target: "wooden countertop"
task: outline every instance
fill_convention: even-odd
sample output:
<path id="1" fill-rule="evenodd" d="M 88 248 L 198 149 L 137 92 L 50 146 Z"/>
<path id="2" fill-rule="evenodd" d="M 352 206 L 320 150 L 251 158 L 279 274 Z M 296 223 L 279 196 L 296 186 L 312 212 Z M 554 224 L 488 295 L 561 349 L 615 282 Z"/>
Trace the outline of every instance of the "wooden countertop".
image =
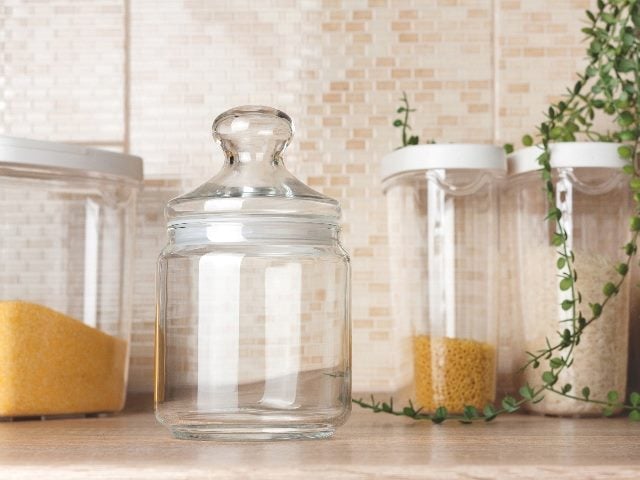
<path id="1" fill-rule="evenodd" d="M 640 479 L 640 424 L 631 424 L 625 419 L 558 419 L 519 415 L 502 418 L 491 423 L 467 426 L 452 422 L 437 426 L 369 412 L 356 407 L 350 420 L 331 440 L 258 443 L 228 443 L 174 440 L 148 410 L 137 409 L 114 417 L 0 423 L 0 479 L 7 480 L 32 478 L 55 479 L 259 479 L 263 480 L 312 479 L 414 478 L 429 479 L 539 479 L 543 476 L 554 479 Z"/>

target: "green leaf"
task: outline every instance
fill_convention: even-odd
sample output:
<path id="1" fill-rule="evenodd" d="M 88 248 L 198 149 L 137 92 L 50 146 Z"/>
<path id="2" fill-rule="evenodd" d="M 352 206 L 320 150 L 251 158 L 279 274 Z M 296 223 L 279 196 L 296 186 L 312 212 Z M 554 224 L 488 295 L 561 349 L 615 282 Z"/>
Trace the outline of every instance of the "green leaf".
<path id="1" fill-rule="evenodd" d="M 519 408 L 516 401 L 513 397 L 509 396 L 505 396 L 507 397 L 504 397 L 501 403 L 503 408 L 509 412 L 510 413 L 512 413 L 518 410 Z"/>
<path id="2" fill-rule="evenodd" d="M 622 170 L 623 170 L 624 173 L 628 175 L 633 175 L 635 172 L 634 166 L 629 164 L 628 165 L 624 165 Z"/>
<path id="3" fill-rule="evenodd" d="M 640 217 L 635 216 L 630 219 L 630 227 L 631 231 L 640 231 Z"/>
<path id="4" fill-rule="evenodd" d="M 540 165 L 541 165 L 549 161 L 551 157 L 551 155 L 549 151 L 548 150 L 544 150 L 538 157 L 537 160 Z"/>
<path id="5" fill-rule="evenodd" d="M 637 247 L 634 243 L 630 242 L 624 246 L 624 248 L 625 254 L 628 256 L 634 255 L 636 253 Z"/>
<path id="6" fill-rule="evenodd" d="M 397 113 L 402 113 L 406 111 L 406 108 L 404 107 L 400 107 L 397 109 Z"/>
<path id="7" fill-rule="evenodd" d="M 557 261 L 557 268 L 561 270 L 562 269 L 565 267 L 566 263 L 566 259 L 563 257 L 559 257 Z"/>
<path id="8" fill-rule="evenodd" d="M 622 127 L 626 127 L 630 125 L 634 122 L 634 118 L 631 112 L 627 111 L 622 111 L 624 112 L 621 112 L 618 118 L 618 122 Z"/>
<path id="9" fill-rule="evenodd" d="M 640 421 L 640 411 L 639 411 L 635 409 L 629 413 L 629 419 L 635 422 L 636 422 Z"/>
<path id="10" fill-rule="evenodd" d="M 395 127 L 399 127 L 403 125 L 403 124 L 402 120 L 398 119 L 397 119 L 393 122 L 393 126 Z"/>
<path id="11" fill-rule="evenodd" d="M 521 387 L 519 390 L 520 395 L 524 398 L 528 400 L 532 400 L 534 395 L 534 392 L 532 388 L 528 385 Z"/>
<path id="12" fill-rule="evenodd" d="M 573 283 L 573 279 L 572 278 L 564 277 L 566 278 L 562 278 L 559 284 L 560 290 L 562 291 L 566 291 L 570 289 L 572 287 Z"/>
<path id="13" fill-rule="evenodd" d="M 629 32 L 626 32 L 622 37 L 623 45 L 626 47 L 630 47 L 634 44 L 635 38 L 633 34 Z"/>
<path id="14" fill-rule="evenodd" d="M 640 405 L 640 393 L 636 392 L 632 392 L 630 395 L 630 401 L 631 405 L 636 406 Z"/>
<path id="15" fill-rule="evenodd" d="M 550 135 L 551 139 L 557 140 L 558 139 L 562 138 L 564 134 L 564 129 L 561 127 L 555 127 L 553 128 L 552 128 L 549 135 Z"/>
<path id="16" fill-rule="evenodd" d="M 587 10 L 585 12 L 588 18 L 593 22 L 597 21 L 596 20 L 595 16 L 591 11 Z"/>
<path id="17" fill-rule="evenodd" d="M 608 24 L 612 25 L 616 23 L 616 18 L 612 14 L 605 12 L 606 13 L 602 13 L 601 18 Z"/>
<path id="18" fill-rule="evenodd" d="M 604 416 L 609 417 L 613 415 L 614 414 L 614 410 L 613 408 L 608 406 L 609 407 L 604 407 L 602 411 Z"/>
<path id="19" fill-rule="evenodd" d="M 553 369 L 557 369 L 561 367 L 564 363 L 563 359 L 558 357 L 555 357 L 550 360 L 550 365 Z"/>
<path id="20" fill-rule="evenodd" d="M 619 395 L 617 391 L 613 390 L 607 393 L 607 399 L 609 403 L 613 404 L 617 402 L 619 398 Z"/>
<path id="21" fill-rule="evenodd" d="M 607 282 L 603 287 L 603 294 L 607 297 L 609 297 L 618 293 L 618 288 L 611 282 Z"/>
<path id="22" fill-rule="evenodd" d="M 413 407 L 409 406 L 403 408 L 403 414 L 406 416 L 410 417 L 414 417 L 416 414 L 416 413 Z"/>
<path id="23" fill-rule="evenodd" d="M 580 92 L 582 88 L 583 84 L 581 81 L 577 81 L 575 85 L 574 84 L 574 89 L 573 91 L 574 95 L 578 95 Z"/>
<path id="24" fill-rule="evenodd" d="M 620 132 L 620 139 L 623 141 L 631 141 L 635 140 L 636 136 L 636 135 L 635 131 L 631 130 L 627 130 Z"/>
<path id="25" fill-rule="evenodd" d="M 506 154 L 510 154 L 514 152 L 514 148 L 513 144 L 508 143 L 503 145 L 503 148 Z"/>
<path id="26" fill-rule="evenodd" d="M 558 233 L 554 233 L 551 243 L 555 246 L 559 247 L 560 246 L 564 244 L 565 239 L 564 235 Z"/>
<path id="27" fill-rule="evenodd" d="M 542 375 L 542 379 L 545 384 L 550 386 L 556 383 L 557 381 L 557 376 L 553 373 L 550 371 L 545 371 Z"/>
<path id="28" fill-rule="evenodd" d="M 621 58 L 618 62 L 617 66 L 617 70 L 622 73 L 625 73 L 633 71 L 636 69 L 636 62 L 630 59 L 625 58 Z"/>
<path id="29" fill-rule="evenodd" d="M 582 390 L 582 396 L 586 399 L 584 400 L 588 400 L 590 395 L 590 391 L 589 387 L 584 387 Z"/>
<path id="30" fill-rule="evenodd" d="M 463 411 L 463 416 L 466 418 L 471 419 L 478 418 L 479 415 L 477 410 L 476 407 L 469 405 L 465 405 Z"/>
<path id="31" fill-rule="evenodd" d="M 486 404 L 483 410 L 483 413 L 485 417 L 485 421 L 489 422 L 490 421 L 494 419 L 497 415 L 497 413 L 493 405 L 491 404 Z"/>
<path id="32" fill-rule="evenodd" d="M 529 135 L 527 134 L 522 137 L 522 143 L 523 145 L 528 147 L 533 145 L 533 138 Z"/>
<path id="33" fill-rule="evenodd" d="M 623 145 L 619 147 L 618 148 L 618 153 L 621 158 L 625 159 L 629 159 L 631 158 L 633 153 L 632 148 L 628 145 Z"/>
<path id="34" fill-rule="evenodd" d="M 554 219 L 559 220 L 561 217 L 561 211 L 557 208 L 554 208 L 550 209 L 546 217 L 545 216 L 545 220 Z"/>
<path id="35" fill-rule="evenodd" d="M 602 305 L 598 303 L 593 303 L 595 304 L 590 304 L 590 309 L 591 307 L 592 313 L 594 318 L 598 318 L 601 314 L 602 312 Z"/>
<path id="36" fill-rule="evenodd" d="M 585 327 L 587 321 L 585 317 L 580 313 L 579 317 L 578 318 L 578 324 L 581 329 Z"/>
<path id="37" fill-rule="evenodd" d="M 472 417 L 477 417 L 478 415 L 478 409 L 472 405 L 465 405 L 464 408 L 464 414 L 469 416 Z"/>
<path id="38" fill-rule="evenodd" d="M 613 103 L 616 109 L 620 110 L 628 107 L 628 103 L 626 100 L 622 99 L 618 99 L 613 102 Z"/>
<path id="39" fill-rule="evenodd" d="M 439 406 L 441 407 L 436 408 L 432 417 L 431 420 L 433 423 L 438 424 L 442 423 L 446 418 L 448 413 L 447 408 L 443 406 Z"/>
<path id="40" fill-rule="evenodd" d="M 575 301 L 566 299 L 561 303 L 561 306 L 562 310 L 567 311 L 573 308 L 574 302 Z"/>
<path id="41" fill-rule="evenodd" d="M 627 274 L 629 269 L 628 265 L 625 263 L 619 263 L 615 268 L 616 272 L 621 275 L 623 276 Z"/>
<path id="42" fill-rule="evenodd" d="M 563 394 L 566 394 L 570 392 L 572 388 L 572 385 L 568 383 L 564 385 L 561 390 Z"/>

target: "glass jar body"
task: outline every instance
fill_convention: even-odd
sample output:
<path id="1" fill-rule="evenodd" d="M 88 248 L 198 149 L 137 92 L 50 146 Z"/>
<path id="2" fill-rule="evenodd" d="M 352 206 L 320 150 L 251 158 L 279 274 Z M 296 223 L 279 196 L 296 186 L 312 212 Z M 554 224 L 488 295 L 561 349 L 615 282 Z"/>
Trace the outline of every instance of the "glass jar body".
<path id="1" fill-rule="evenodd" d="M 491 173 L 480 170 L 429 170 L 403 174 L 387 180 L 384 185 L 389 215 L 391 286 L 392 311 L 397 325 L 408 336 L 403 348 L 412 354 L 414 395 L 419 405 L 429 412 L 443 405 L 451 413 L 461 413 L 467 404 L 480 408 L 495 398 L 497 333 L 495 311 L 494 266 L 497 244 L 497 180 Z"/>
<path id="2" fill-rule="evenodd" d="M 561 222 L 567 234 L 567 248 L 576 256 L 571 269 L 577 273 L 574 293 L 583 299 L 577 310 L 561 308 L 563 301 L 571 301 L 571 290 L 562 290 L 559 285 L 561 275 L 570 274 L 567 265 L 557 263 L 563 249 L 553 244 L 556 225 L 544 220 L 549 206 L 540 188 L 540 177 L 538 171 L 516 175 L 510 180 L 508 190 L 515 207 L 515 223 L 513 227 L 516 249 L 516 294 L 510 298 L 517 303 L 522 323 L 522 343 L 515 351 L 520 353 L 518 364 L 524 365 L 529 359 L 525 352 L 535 352 L 545 347 L 548 339 L 552 346 L 561 341 L 557 332 L 574 331 L 570 319 L 580 310 L 585 317 L 590 317 L 589 303 L 602 303 L 605 282 L 617 282 L 620 277 L 613 267 L 625 258 L 621 247 L 629 240 L 628 219 L 630 212 L 629 195 L 623 173 L 613 168 L 564 168 L 553 168 L 553 181 L 557 204 L 562 213 Z M 572 352 L 573 363 L 561 371 L 557 383 L 558 389 L 570 383 L 572 394 L 579 396 L 584 386 L 590 387 L 592 398 L 606 399 L 609 390 L 616 390 L 623 395 L 626 387 L 629 319 L 629 281 L 624 281 L 619 292 L 605 306 L 602 316 L 590 325 L 581 336 L 580 343 Z M 548 393 L 541 402 L 527 405 L 528 410 L 543 414 L 573 416 L 601 415 L 601 405 L 581 402 Z M 541 387 L 541 373 L 549 368 L 529 368 L 522 375 L 521 382 L 536 388 Z M 567 355 L 565 350 L 553 356 Z"/>
<path id="3" fill-rule="evenodd" d="M 351 408 L 351 351 L 349 277 L 349 259 L 339 243 L 337 227 L 319 224 L 301 224 L 291 221 L 227 218 L 222 221 L 208 220 L 189 225 L 174 225 L 169 228 L 169 243 L 160 257 L 158 267 L 158 317 L 156 337 L 156 416 L 177 438 L 201 438 L 250 440 L 329 437 L 346 420 Z"/>
<path id="4" fill-rule="evenodd" d="M 14 165 L 0 168 L 0 251 L 3 267 L 0 273 L 0 306 L 5 338 L 12 339 L 12 346 L 5 345 L 0 350 L 6 376 L 20 380 L 0 393 L 27 400 L 21 405 L 0 397 L 0 416 L 53 415 L 119 411 L 124 407 L 132 313 L 132 269 L 137 183 L 106 176 L 93 175 L 62 169 Z M 42 384 L 51 385 L 48 376 L 58 377 L 55 384 L 42 390 Z M 31 358 L 27 365 L 19 357 Z"/>

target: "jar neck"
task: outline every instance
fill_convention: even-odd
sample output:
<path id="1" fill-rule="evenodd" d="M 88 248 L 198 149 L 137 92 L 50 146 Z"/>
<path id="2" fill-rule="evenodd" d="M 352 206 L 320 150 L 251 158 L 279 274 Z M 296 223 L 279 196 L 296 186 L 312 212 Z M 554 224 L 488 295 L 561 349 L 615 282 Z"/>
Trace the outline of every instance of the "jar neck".
<path id="1" fill-rule="evenodd" d="M 281 156 L 272 151 L 264 152 L 237 151 L 229 150 L 225 152 L 226 159 L 221 174 L 227 174 L 240 175 L 251 178 L 255 177 L 255 181 L 259 182 L 263 182 L 274 174 L 276 170 L 285 170 L 284 163 Z"/>

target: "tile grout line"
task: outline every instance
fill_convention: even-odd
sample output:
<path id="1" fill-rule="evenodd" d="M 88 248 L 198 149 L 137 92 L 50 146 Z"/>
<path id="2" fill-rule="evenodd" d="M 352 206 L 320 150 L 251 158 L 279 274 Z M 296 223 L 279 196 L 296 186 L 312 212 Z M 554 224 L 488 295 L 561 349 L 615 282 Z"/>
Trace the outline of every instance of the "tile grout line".
<path id="1" fill-rule="evenodd" d="M 123 139 L 123 147 L 124 153 L 130 153 L 130 84 L 131 62 L 131 34 L 130 30 L 131 26 L 130 4 L 130 0 L 123 0 L 124 13 L 123 17 L 124 49 L 123 68 L 123 122 L 124 126 Z"/>
<path id="2" fill-rule="evenodd" d="M 493 143 L 497 143 L 500 139 L 499 100 L 499 80 L 500 76 L 499 69 L 499 55 L 500 51 L 499 44 L 499 9 L 497 4 L 499 0 L 492 0 L 491 4 L 492 12 L 491 16 L 492 20 L 492 68 L 492 117 L 491 121 L 492 125 L 492 139 Z"/>

